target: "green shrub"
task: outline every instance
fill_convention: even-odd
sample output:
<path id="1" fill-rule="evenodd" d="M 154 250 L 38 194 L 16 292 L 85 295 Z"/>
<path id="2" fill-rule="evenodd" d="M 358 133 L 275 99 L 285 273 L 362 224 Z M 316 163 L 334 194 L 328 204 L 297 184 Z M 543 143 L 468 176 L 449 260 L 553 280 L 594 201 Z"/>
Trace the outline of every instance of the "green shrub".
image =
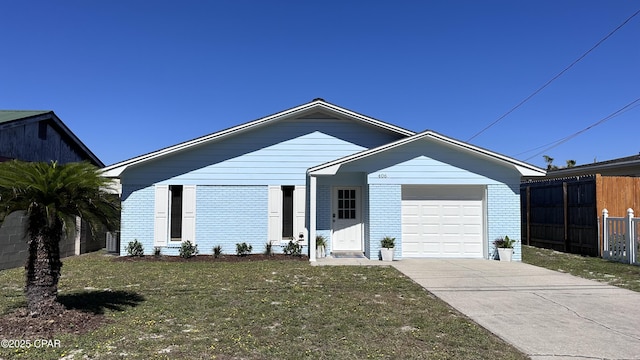
<path id="1" fill-rule="evenodd" d="M 273 254 L 272 250 L 272 246 L 271 242 L 267 242 L 265 246 L 265 250 L 264 254 L 268 256 L 271 256 Z"/>
<path id="2" fill-rule="evenodd" d="M 516 240 L 511 239 L 507 236 L 503 237 L 505 238 L 499 238 L 494 241 L 494 246 L 497 248 L 513 248 L 516 242 Z"/>
<path id="3" fill-rule="evenodd" d="M 181 243 L 181 248 L 180 246 L 179 253 L 180 257 L 185 258 L 189 258 L 194 256 L 198 254 L 197 245 L 195 245 L 188 240 Z"/>
<path id="4" fill-rule="evenodd" d="M 236 246 L 236 252 L 238 256 L 245 256 L 251 253 L 252 249 L 252 245 L 249 245 L 245 242 L 241 243 L 237 243 Z"/>
<path id="5" fill-rule="evenodd" d="M 156 257 L 160 257 L 161 255 L 161 247 L 154 247 L 154 256 Z"/>
<path id="6" fill-rule="evenodd" d="M 137 239 L 132 242 L 129 242 L 126 250 L 129 257 L 130 256 L 143 256 L 144 254 L 144 249 L 142 244 L 141 244 Z"/>
<path id="7" fill-rule="evenodd" d="M 395 238 L 393 237 L 385 236 L 381 241 L 381 247 L 384 248 L 394 248 L 395 246 Z"/>
<path id="8" fill-rule="evenodd" d="M 222 249 L 221 245 L 217 245 L 213 247 L 213 252 L 214 258 L 219 258 L 222 254 Z"/>
<path id="9" fill-rule="evenodd" d="M 301 256 L 302 252 L 302 247 L 297 241 L 293 240 L 291 240 L 286 246 L 283 250 L 284 254 L 294 256 Z"/>

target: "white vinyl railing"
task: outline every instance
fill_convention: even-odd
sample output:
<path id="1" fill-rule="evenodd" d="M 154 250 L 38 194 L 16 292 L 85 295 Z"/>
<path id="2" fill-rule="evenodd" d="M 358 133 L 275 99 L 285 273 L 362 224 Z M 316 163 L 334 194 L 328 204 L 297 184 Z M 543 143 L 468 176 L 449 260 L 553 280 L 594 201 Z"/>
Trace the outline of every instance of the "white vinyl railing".
<path id="1" fill-rule="evenodd" d="M 638 260 L 638 254 L 640 251 L 640 234 L 638 234 L 640 223 L 640 218 L 634 218 L 634 211 L 628 208 L 626 217 L 609 217 L 607 209 L 603 209 L 603 258 L 609 260 L 632 264 L 640 264 Z"/>

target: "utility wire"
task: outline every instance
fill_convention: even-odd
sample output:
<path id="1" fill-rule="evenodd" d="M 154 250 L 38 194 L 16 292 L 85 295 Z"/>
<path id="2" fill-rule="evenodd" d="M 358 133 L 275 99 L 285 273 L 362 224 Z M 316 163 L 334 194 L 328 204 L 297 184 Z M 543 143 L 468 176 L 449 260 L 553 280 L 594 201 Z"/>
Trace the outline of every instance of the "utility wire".
<path id="1" fill-rule="evenodd" d="M 593 124 L 575 133 L 557 141 L 550 146 L 528 158 L 524 160 L 527 161 L 544 153 L 566 142 L 587 131 L 594 127 L 599 125 L 619 115 L 633 107 L 637 106 L 640 101 L 640 98 L 637 99 L 628 104 L 605 117 Z"/>
<path id="2" fill-rule="evenodd" d="M 513 155 L 514 157 L 518 157 L 525 154 L 533 152 L 551 145 L 554 145 L 548 149 L 550 149 L 557 146 L 553 144 L 560 143 L 569 137 L 564 137 L 550 142 L 522 152 Z M 621 115 L 626 112 L 629 111 L 638 106 L 640 106 L 640 102 L 634 106 L 625 106 L 625 108 L 619 110 L 614 113 L 615 115 L 611 114 L 609 119 L 613 118 L 613 117 Z M 630 105 L 636 102 L 635 101 L 629 104 Z M 547 150 L 546 148 L 543 152 Z M 589 129 L 585 129 L 585 131 L 587 130 Z M 539 154 L 533 155 L 535 156 Z"/>
<path id="3" fill-rule="evenodd" d="M 467 142 L 470 141 L 484 132 L 499 122 L 528 101 L 561 76 L 595 49 L 610 37 L 627 23 L 634 17 L 640 13 L 640 9 L 637 11 L 628 18 L 582 55 L 559 73 L 548 81 L 542 86 L 536 90 L 531 94 L 509 110 L 497 119 L 481 130 L 468 139 Z"/>

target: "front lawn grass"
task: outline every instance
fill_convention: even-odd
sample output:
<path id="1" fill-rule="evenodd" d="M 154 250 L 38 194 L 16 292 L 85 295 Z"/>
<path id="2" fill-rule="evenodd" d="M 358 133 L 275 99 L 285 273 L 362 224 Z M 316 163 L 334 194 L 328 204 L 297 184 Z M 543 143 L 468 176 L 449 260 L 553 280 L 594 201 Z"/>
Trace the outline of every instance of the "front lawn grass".
<path id="1" fill-rule="evenodd" d="M 640 292 L 640 266 L 626 264 L 605 260 L 601 258 L 584 256 L 559 252 L 552 250 L 523 245 L 523 262 L 557 271 L 564 272 L 577 276 L 606 283 L 638 292 Z"/>
<path id="2" fill-rule="evenodd" d="M 64 259 L 59 293 L 67 299 L 82 299 L 85 309 L 104 313 L 111 321 L 93 332 L 82 335 L 51 335 L 51 340 L 60 340 L 61 348 L 0 349 L 0 358 L 52 359 L 61 357 L 77 359 L 306 359 L 527 359 L 524 355 L 435 297 L 391 267 L 315 267 L 300 261 L 266 261 L 233 263 L 215 262 L 119 262 L 100 252 Z M 0 271 L 0 315 L 24 305 L 22 269 Z M 115 299 L 99 300 L 111 293 Z"/>

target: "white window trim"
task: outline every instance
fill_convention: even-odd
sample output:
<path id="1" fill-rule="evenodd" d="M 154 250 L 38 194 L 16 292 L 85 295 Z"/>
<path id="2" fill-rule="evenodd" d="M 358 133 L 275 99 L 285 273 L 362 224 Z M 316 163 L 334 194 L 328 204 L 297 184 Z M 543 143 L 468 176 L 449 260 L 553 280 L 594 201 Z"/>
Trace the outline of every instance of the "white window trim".
<path id="1" fill-rule="evenodd" d="M 188 240 L 195 245 L 196 243 L 196 185 L 183 185 L 182 226 L 182 236 L 180 241 L 171 241 L 169 228 L 170 206 L 170 200 L 169 185 L 155 185 L 154 220 L 154 247 L 159 247 L 178 244 Z"/>

